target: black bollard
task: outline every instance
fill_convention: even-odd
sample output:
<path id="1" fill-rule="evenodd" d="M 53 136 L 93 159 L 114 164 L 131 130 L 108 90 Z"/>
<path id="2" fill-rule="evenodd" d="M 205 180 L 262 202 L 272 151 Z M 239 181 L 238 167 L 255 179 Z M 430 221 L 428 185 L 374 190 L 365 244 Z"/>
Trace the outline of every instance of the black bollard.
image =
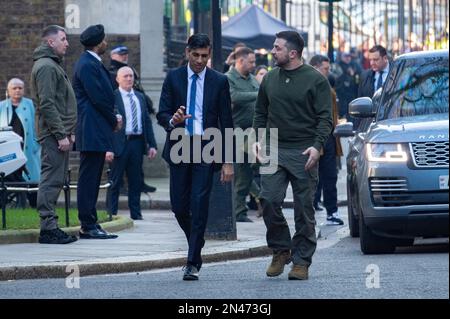
<path id="1" fill-rule="evenodd" d="M 233 207 L 232 196 L 232 182 L 224 183 L 220 182 L 221 171 L 214 172 L 212 191 L 211 189 L 209 208 L 209 213 L 207 226 L 205 234 L 205 239 L 224 240 L 237 240 L 236 228 L 236 224 Z"/>

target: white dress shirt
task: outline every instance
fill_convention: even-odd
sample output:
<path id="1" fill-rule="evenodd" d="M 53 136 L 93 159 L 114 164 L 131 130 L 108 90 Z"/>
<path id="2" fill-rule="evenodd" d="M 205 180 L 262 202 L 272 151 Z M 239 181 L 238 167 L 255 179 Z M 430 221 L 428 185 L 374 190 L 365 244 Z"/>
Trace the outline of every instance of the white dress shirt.
<path id="1" fill-rule="evenodd" d="M 206 66 L 201 73 L 197 73 L 198 76 L 196 84 L 196 89 L 195 112 L 195 118 L 193 124 L 193 129 L 194 135 L 204 135 L 203 122 L 203 105 L 204 85 L 206 70 Z M 189 65 L 187 66 L 188 76 L 188 82 L 186 107 L 186 114 L 189 114 L 189 110 L 191 109 L 190 101 L 191 87 L 193 81 L 192 77 L 194 74 Z M 186 134 L 189 134 L 187 127 L 187 119 L 185 123 L 187 128 L 185 130 Z"/>
<path id="2" fill-rule="evenodd" d="M 119 87 L 119 90 L 121 94 L 123 103 L 124 104 L 126 119 L 126 125 L 125 129 L 126 135 L 138 135 L 142 134 L 142 117 L 141 108 L 139 100 L 135 94 L 133 89 L 129 92 Z M 132 96 L 132 97 L 136 105 L 137 113 L 137 117 L 138 129 L 137 133 L 133 133 L 132 120 L 133 119 L 132 114 L 131 105 L 129 96 L 128 96 L 131 92 Z"/>
<path id="3" fill-rule="evenodd" d="M 99 61 L 102 62 L 102 61 L 99 55 L 96 53 L 90 50 L 87 50 L 87 52 L 91 54 L 93 56 Z"/>
<path id="4" fill-rule="evenodd" d="M 389 62 L 383 71 L 382 78 L 382 84 L 384 84 L 387 78 L 389 71 Z M 376 72 L 374 77 L 374 81 L 373 85 L 374 87 L 374 91 L 375 93 L 377 89 L 377 85 L 380 74 L 379 72 Z"/>

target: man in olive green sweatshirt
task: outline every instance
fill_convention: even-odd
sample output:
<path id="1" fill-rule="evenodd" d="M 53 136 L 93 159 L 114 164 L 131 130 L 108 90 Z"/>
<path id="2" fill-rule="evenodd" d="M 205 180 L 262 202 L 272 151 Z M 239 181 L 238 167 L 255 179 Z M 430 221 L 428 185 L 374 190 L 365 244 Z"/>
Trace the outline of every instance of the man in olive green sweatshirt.
<path id="1" fill-rule="evenodd" d="M 311 66 L 303 63 L 302 56 L 304 41 L 298 33 L 293 31 L 284 31 L 277 34 L 272 53 L 277 66 L 265 76 L 260 88 L 256 105 L 253 125 L 254 129 L 265 128 L 278 130 L 278 150 L 269 150 L 278 152 L 278 167 L 274 174 L 261 174 L 261 204 L 263 208 L 263 215 L 267 230 L 268 247 L 273 250 L 273 259 L 266 272 L 267 276 L 273 277 L 283 273 L 285 264 L 293 262 L 293 266 L 288 276 L 289 279 L 308 280 L 308 271 L 316 246 L 315 222 L 313 200 L 318 178 L 318 162 L 323 145 L 331 132 L 332 122 L 331 89 L 327 79 Z M 289 182 L 292 186 L 294 197 L 295 235 L 291 238 L 288 225 L 281 209 Z"/>
<path id="2" fill-rule="evenodd" d="M 31 87 L 33 98 L 37 106 L 37 112 L 39 116 L 38 125 L 38 141 L 41 145 L 41 177 L 37 199 L 37 209 L 40 215 L 41 227 L 39 242 L 45 244 L 66 244 L 78 240 L 75 236 L 68 235 L 58 227 L 57 216 L 55 212 L 55 205 L 66 178 L 68 167 L 69 152 L 72 148 L 75 141 L 75 130 L 77 118 L 77 108 L 75 95 L 70 82 L 62 66 L 62 60 L 69 45 L 66 36 L 65 29 L 59 26 L 53 25 L 44 29 L 42 36 L 42 43 L 34 52 L 33 57 L 34 63 L 31 75 Z"/>
<path id="3" fill-rule="evenodd" d="M 230 87 L 230 93 L 232 105 L 233 124 L 235 128 L 240 128 L 244 131 L 252 126 L 255 106 L 259 88 L 259 84 L 251 73 L 255 67 L 256 58 L 253 50 L 246 47 L 241 47 L 234 53 L 235 66 L 226 73 Z M 259 202 L 259 186 L 254 180 L 254 175 L 252 165 L 248 160 L 244 158 L 244 163 L 234 163 L 234 210 L 237 222 L 253 222 L 248 217 L 247 213 L 246 198 L 250 193 Z"/>

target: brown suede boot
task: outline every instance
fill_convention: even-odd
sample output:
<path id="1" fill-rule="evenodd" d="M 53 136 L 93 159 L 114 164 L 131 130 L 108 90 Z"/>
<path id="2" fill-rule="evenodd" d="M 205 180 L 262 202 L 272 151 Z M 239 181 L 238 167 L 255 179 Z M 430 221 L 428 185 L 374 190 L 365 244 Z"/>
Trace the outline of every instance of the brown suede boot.
<path id="1" fill-rule="evenodd" d="M 296 265 L 294 264 L 291 270 L 288 275 L 288 279 L 291 280 L 307 280 L 308 278 L 308 267 L 303 265 Z"/>
<path id="2" fill-rule="evenodd" d="M 290 251 L 282 251 L 284 252 L 280 252 L 273 254 L 273 256 L 272 261 L 267 270 L 266 273 L 267 276 L 272 277 L 278 276 L 283 273 L 285 265 L 290 263 L 291 259 Z"/>

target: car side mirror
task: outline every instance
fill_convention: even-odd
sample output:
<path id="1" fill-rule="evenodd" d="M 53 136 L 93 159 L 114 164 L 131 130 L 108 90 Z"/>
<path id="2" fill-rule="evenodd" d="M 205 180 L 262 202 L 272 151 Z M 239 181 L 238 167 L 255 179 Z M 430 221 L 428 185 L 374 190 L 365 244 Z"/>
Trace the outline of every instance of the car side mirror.
<path id="1" fill-rule="evenodd" d="M 333 135 L 336 137 L 352 137 L 356 134 L 355 133 L 353 129 L 353 124 L 352 122 L 348 122 L 346 123 L 340 124 L 335 127 Z"/>
<path id="2" fill-rule="evenodd" d="M 349 113 L 352 117 L 359 118 L 368 118 L 373 117 L 377 114 L 373 111 L 373 103 L 371 98 L 367 97 L 362 97 L 354 100 L 349 103 Z"/>

